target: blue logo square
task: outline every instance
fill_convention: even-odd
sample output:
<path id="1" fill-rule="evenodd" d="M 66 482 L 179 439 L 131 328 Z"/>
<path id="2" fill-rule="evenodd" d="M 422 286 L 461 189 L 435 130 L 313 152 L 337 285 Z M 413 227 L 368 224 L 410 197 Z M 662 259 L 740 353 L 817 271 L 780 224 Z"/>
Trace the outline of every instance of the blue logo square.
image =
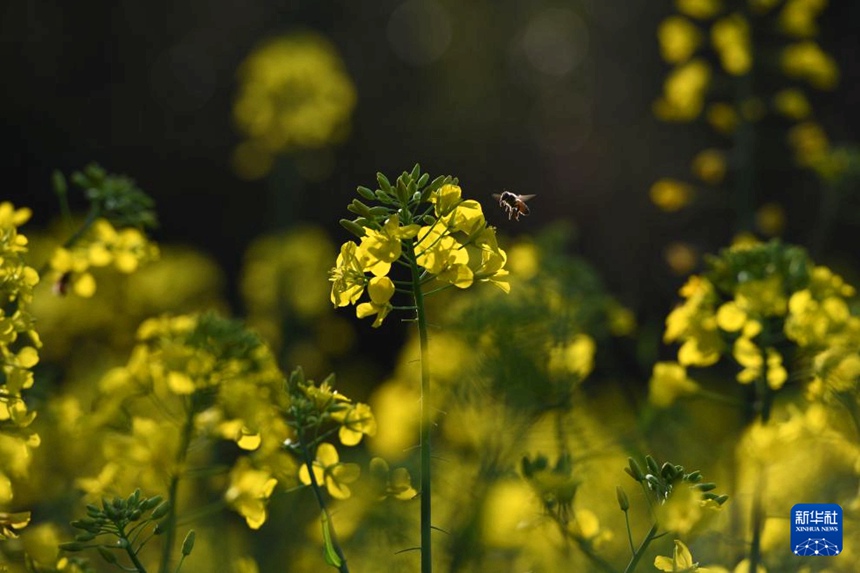
<path id="1" fill-rule="evenodd" d="M 794 554 L 800 556 L 836 556 L 842 552 L 843 544 L 843 517 L 842 508 L 836 504 L 828 504 L 803 503 L 792 506 L 790 518 L 791 528 L 791 547 Z"/>

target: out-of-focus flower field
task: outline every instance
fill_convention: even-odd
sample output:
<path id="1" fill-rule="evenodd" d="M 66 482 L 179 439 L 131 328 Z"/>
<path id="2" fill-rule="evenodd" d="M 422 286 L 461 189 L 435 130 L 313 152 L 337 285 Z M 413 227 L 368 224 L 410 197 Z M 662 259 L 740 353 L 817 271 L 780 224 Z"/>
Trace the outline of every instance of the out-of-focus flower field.
<path id="1" fill-rule="evenodd" d="M 0 202 L 0 570 L 12 572 L 389 572 L 615 572 L 850 573 L 860 568 L 860 262 L 843 243 L 857 220 L 860 148 L 826 100 L 848 78 L 826 47 L 827 0 L 676 0 L 663 8 L 650 37 L 664 68 L 647 109 L 676 160 L 654 177 L 629 170 L 642 201 L 611 206 L 622 218 L 661 221 L 660 236 L 640 241 L 617 226 L 614 239 L 646 268 L 604 272 L 613 254 L 581 245 L 590 235 L 565 214 L 563 196 L 538 188 L 480 188 L 445 164 L 365 165 L 349 191 L 299 199 L 302 189 L 322 189 L 345 162 L 343 147 L 362 142 L 361 102 L 383 88 L 356 74 L 336 40 L 308 27 L 264 37 L 235 65 L 231 117 L 236 141 L 223 159 L 237 180 L 261 184 L 260 218 L 273 221 L 240 247 L 240 263 L 228 266 L 214 253 L 160 235 L 159 223 L 173 206 L 145 189 L 146 173 L 120 174 L 94 163 L 46 173 L 25 197 Z M 549 86 L 560 78 L 587 77 L 587 35 L 601 32 L 587 1 L 545 9 L 531 19 L 512 58 L 527 60 L 543 99 L 531 130 L 561 174 L 564 155 L 589 143 L 568 141 L 581 101 Z M 409 0 L 391 10 L 386 42 L 403 62 L 420 69 L 442 59 L 455 31 L 445 2 Z M 838 504 L 842 543 L 836 556 L 802 556 L 790 537 L 797 503 Z M 196 212 L 212 236 L 231 237 L 231 213 L 215 201 Z M 455 90 L 453 77 L 493 75 L 489 66 L 412 84 L 412 91 Z M 331 220 L 300 216 L 302 200 L 324 208 Z M 778 188 L 799 180 L 801 201 Z"/>

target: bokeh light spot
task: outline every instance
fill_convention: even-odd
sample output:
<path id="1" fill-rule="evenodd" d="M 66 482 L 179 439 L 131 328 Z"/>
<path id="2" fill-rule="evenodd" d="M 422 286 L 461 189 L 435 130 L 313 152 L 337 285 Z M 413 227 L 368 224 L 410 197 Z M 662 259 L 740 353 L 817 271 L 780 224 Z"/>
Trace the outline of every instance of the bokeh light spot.
<path id="1" fill-rule="evenodd" d="M 542 11 L 529 22 L 522 39 L 522 47 L 531 66 L 546 74 L 558 77 L 569 75 L 583 60 L 588 53 L 588 31 L 580 16 L 571 10 L 553 8 Z"/>
<path id="2" fill-rule="evenodd" d="M 432 0 L 407 0 L 394 10 L 390 17 L 387 30 L 387 37 L 394 53 L 402 60 L 412 65 L 419 66 L 431 64 L 440 58 L 449 47 L 452 36 L 451 20 L 448 11 L 438 3 Z"/>

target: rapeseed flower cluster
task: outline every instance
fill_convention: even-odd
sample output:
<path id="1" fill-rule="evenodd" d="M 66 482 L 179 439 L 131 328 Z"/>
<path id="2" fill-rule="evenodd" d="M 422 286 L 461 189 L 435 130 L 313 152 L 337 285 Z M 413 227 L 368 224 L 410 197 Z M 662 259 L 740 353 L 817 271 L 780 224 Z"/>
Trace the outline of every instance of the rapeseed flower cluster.
<path id="1" fill-rule="evenodd" d="M 26 477 L 31 455 L 30 450 L 40 444 L 39 436 L 29 428 L 37 413 L 29 410 L 22 396 L 23 391 L 32 387 L 34 380 L 32 368 L 39 362 L 40 337 L 35 328 L 36 322 L 30 311 L 34 288 L 39 281 L 39 273 L 24 260 L 28 243 L 27 237 L 17 230 L 30 219 L 31 211 L 26 208 L 15 208 L 10 202 L 1 202 L 0 207 L 0 303 L 0 355 L 2 359 L 2 379 L 0 383 L 0 505 L 11 503 L 13 496 L 10 477 Z M 17 530 L 29 523 L 29 512 L 4 513 L 0 514 L 0 539 L 15 537 Z"/>
<path id="2" fill-rule="evenodd" d="M 250 179 L 259 179 L 270 172 L 275 155 L 299 149 L 318 149 L 341 141 L 348 135 L 350 118 L 357 99 L 355 88 L 334 45 L 323 36 L 309 32 L 274 37 L 255 49 L 239 67 L 239 91 L 234 104 L 233 115 L 236 126 L 246 139 L 234 150 L 233 159 L 234 168 L 240 176 Z"/>
<path id="3" fill-rule="evenodd" d="M 243 516 L 251 528 L 259 528 L 266 520 L 265 503 L 277 482 L 294 480 L 296 466 L 280 446 L 292 433 L 281 415 L 289 403 L 283 384 L 283 377 L 271 352 L 257 337 L 234 322 L 211 314 L 164 316 L 146 320 L 138 330 L 138 342 L 125 366 L 109 371 L 101 381 L 97 417 L 112 426 L 119 419 L 126 419 L 125 430 L 109 432 L 103 443 L 105 464 L 98 477 L 77 480 L 90 497 L 126 490 L 133 486 L 156 492 L 166 492 L 172 480 L 178 480 L 191 469 L 211 463 L 210 450 L 200 445 L 225 440 L 235 443 L 237 455 L 223 496 L 227 503 Z"/>
<path id="4" fill-rule="evenodd" d="M 689 183 L 681 176 L 663 177 L 653 184 L 650 190 L 651 201 L 662 210 L 673 213 L 691 204 L 701 187 L 716 187 L 738 183 L 736 193 L 752 196 L 749 158 L 745 156 L 754 126 L 769 113 L 787 121 L 787 142 L 792 149 L 798 166 L 811 169 L 827 180 L 844 177 L 854 164 L 845 151 L 831 146 L 822 126 L 817 122 L 806 90 L 833 90 L 839 81 L 839 67 L 816 41 L 818 31 L 817 20 L 826 5 L 826 0 L 750 0 L 732 4 L 719 0 L 686 0 L 675 2 L 677 12 L 666 17 L 658 26 L 657 37 L 661 56 L 672 68 L 665 79 L 662 95 L 654 102 L 653 111 L 658 119 L 671 122 L 691 122 L 703 117 L 718 136 L 731 145 L 709 147 L 692 158 L 689 173 L 697 183 Z M 750 209 L 767 209 L 762 215 L 742 220 L 743 227 L 754 223 L 765 236 L 778 236 L 783 226 L 782 218 L 774 223 L 774 204 L 759 205 L 747 200 Z M 753 76 L 757 90 L 763 83 L 761 76 L 775 77 L 773 91 L 766 93 L 753 92 Z M 774 39 L 777 43 L 778 58 L 766 57 L 762 42 Z M 730 146 L 735 159 L 728 161 Z"/>
<path id="5" fill-rule="evenodd" d="M 829 373 L 837 386 L 852 372 L 852 358 L 840 369 L 843 360 L 850 355 L 845 348 L 856 348 L 860 337 L 860 318 L 853 315 L 847 302 L 855 290 L 827 268 L 814 265 L 803 249 L 773 241 L 728 248 L 708 260 L 709 268 L 703 275 L 693 275 L 679 291 L 684 301 L 667 316 L 663 341 L 680 343 L 676 361 L 659 363 L 654 367 L 651 383 L 651 401 L 658 405 L 667 406 L 680 396 L 697 393 L 699 386 L 686 374 L 689 367 L 709 367 L 727 356 L 739 367 L 735 379 L 742 384 L 754 384 L 760 393 L 766 394 L 781 389 L 789 379 L 785 356 L 814 357 L 811 362 L 822 374 Z"/>
<path id="6" fill-rule="evenodd" d="M 479 282 L 489 282 L 507 293 L 510 288 L 504 266 L 507 259 L 505 251 L 499 247 L 494 228 L 487 225 L 479 202 L 463 198 L 460 186 L 451 177 L 441 177 L 428 184 L 430 178 L 416 166 L 411 173 L 403 173 L 393 186 L 382 174 L 377 175 L 380 188 L 375 192 L 363 187 L 358 189 L 363 198 L 380 202 L 380 206 L 369 207 L 356 198 L 349 209 L 360 216 L 353 221 L 342 221 L 345 227 L 360 238 L 360 242 L 348 241 L 342 245 L 335 266 L 331 271 L 331 302 L 337 307 L 356 305 L 356 315 L 360 318 L 374 317 L 373 327 L 378 327 L 394 308 L 391 301 L 396 291 L 418 287 L 427 294 L 452 286 L 465 289 Z M 413 280 L 398 280 L 392 271 L 395 264 L 413 269 Z M 365 291 L 369 300 L 358 303 Z"/>
<path id="7" fill-rule="evenodd" d="M 302 369 L 297 369 L 289 376 L 288 389 L 291 402 L 285 416 L 294 434 L 286 448 L 295 454 L 302 462 L 298 476 L 301 483 L 325 488 L 334 499 L 345 499 L 351 496 L 349 485 L 359 478 L 360 468 L 357 464 L 341 462 L 336 446 L 325 440 L 335 429 L 339 441 L 344 446 L 354 446 L 359 444 L 365 436 L 376 435 L 377 422 L 368 404 L 354 402 L 333 388 L 334 377 L 330 376 L 319 384 L 305 378 Z"/>
<path id="8" fill-rule="evenodd" d="M 71 293 L 87 299 L 95 294 L 97 286 L 93 273 L 93 269 L 111 267 L 124 274 L 134 273 L 142 264 L 158 259 L 158 247 L 148 239 L 145 233 L 139 229 L 132 227 L 117 229 L 108 219 L 100 218 L 95 221 L 80 238 L 70 245 L 58 247 L 54 252 L 49 262 L 57 295 Z"/>

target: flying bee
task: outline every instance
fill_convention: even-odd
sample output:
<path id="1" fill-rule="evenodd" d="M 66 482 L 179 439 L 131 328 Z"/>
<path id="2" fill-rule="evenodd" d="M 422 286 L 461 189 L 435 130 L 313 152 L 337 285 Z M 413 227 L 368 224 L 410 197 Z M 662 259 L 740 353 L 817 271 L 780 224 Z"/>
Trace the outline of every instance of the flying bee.
<path id="1" fill-rule="evenodd" d="M 533 194 L 519 195 L 508 191 L 504 191 L 500 194 L 493 194 L 492 197 L 498 200 L 500 207 L 502 207 L 508 215 L 509 220 L 513 218 L 518 221 L 520 216 L 528 216 L 530 211 L 525 202 L 536 196 Z"/>
<path id="2" fill-rule="evenodd" d="M 52 291 L 54 295 L 59 296 L 65 296 L 67 293 L 71 282 L 72 272 L 66 272 L 62 274 L 52 286 Z"/>

